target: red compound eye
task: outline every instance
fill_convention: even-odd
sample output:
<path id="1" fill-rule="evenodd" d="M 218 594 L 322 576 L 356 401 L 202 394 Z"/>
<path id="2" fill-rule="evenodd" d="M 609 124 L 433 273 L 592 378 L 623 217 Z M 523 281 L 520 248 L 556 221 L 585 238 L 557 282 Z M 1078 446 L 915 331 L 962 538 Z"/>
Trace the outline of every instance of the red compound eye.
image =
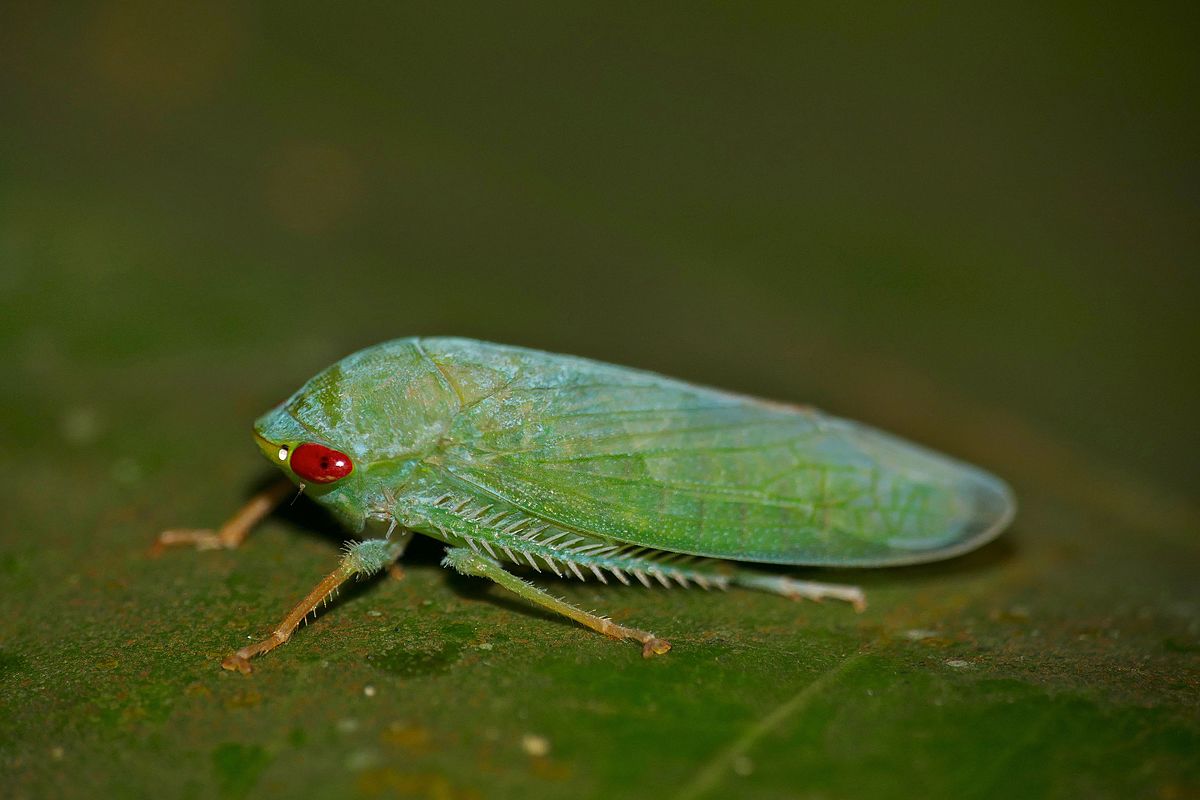
<path id="1" fill-rule="evenodd" d="M 353 469 L 352 459 L 345 454 L 319 444 L 305 443 L 295 448 L 290 459 L 290 466 L 295 473 L 305 480 L 317 483 L 328 483 L 336 481 L 349 475 Z"/>

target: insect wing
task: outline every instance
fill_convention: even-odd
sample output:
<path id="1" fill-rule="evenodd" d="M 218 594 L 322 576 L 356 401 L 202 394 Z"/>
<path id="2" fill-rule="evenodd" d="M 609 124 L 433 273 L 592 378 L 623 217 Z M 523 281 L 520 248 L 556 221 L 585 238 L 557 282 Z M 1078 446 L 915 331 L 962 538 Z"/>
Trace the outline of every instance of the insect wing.
<path id="1" fill-rule="evenodd" d="M 791 564 L 882 565 L 934 560 L 969 550 L 997 534 L 1010 520 L 1014 506 L 1009 488 L 988 473 L 871 428 L 808 409 L 772 404 L 600 363 L 520 350 L 521 363 L 512 380 L 458 415 L 453 437 L 461 448 L 444 465 L 451 473 L 481 490 L 558 525 L 641 546 L 716 558 Z"/>

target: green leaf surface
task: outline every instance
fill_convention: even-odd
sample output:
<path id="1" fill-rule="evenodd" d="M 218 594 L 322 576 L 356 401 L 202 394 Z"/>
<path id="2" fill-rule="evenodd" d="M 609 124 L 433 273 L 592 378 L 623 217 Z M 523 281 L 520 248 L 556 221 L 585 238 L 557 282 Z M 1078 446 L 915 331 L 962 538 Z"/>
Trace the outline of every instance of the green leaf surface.
<path id="1" fill-rule="evenodd" d="M 6 797 L 1073 798 L 1200 797 L 1200 616 L 1195 348 L 1197 327 L 1195 43 L 1170 7 L 978 9 L 733 4 L 676 15 L 660 8 L 524 5 L 412 8 L 359 4 L 173 5 L 102 4 L 69 14 L 38 3 L 0 11 L 0 585 L 0 796 Z M 336 562 L 343 533 L 303 498 L 267 520 L 239 551 L 147 553 L 158 530 L 219 524 L 271 474 L 249 438 L 249 422 L 336 358 L 375 341 L 411 334 L 455 334 L 583 355 L 854 417 L 986 467 L 1011 482 L 1022 506 L 1011 531 L 979 551 L 944 563 L 895 569 L 796 573 L 864 586 L 870 608 L 795 603 L 746 591 L 655 590 L 540 580 L 571 601 L 670 638 L 675 650 L 655 660 L 439 567 L 440 547 L 419 541 L 405 558 L 405 576 L 356 583 L 248 677 L 220 670 L 221 657 L 268 630 Z"/>

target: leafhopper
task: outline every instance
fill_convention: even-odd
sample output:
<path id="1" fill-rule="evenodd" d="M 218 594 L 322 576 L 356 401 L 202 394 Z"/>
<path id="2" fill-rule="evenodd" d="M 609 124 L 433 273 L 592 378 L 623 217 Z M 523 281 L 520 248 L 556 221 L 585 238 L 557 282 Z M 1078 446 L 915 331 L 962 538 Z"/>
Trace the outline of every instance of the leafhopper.
<path id="1" fill-rule="evenodd" d="M 458 338 L 406 338 L 379 344 L 348 356 L 319 374 L 254 424 L 254 440 L 288 479 L 258 496 L 217 531 L 178 530 L 161 533 L 159 544 L 233 548 L 295 485 L 332 512 L 355 537 L 338 565 L 261 642 L 240 649 L 222 661 L 226 669 L 250 672 L 250 660 L 287 642 L 295 630 L 345 579 L 384 570 L 400 557 L 414 532 L 432 537 L 447 545 L 443 565 L 467 575 L 488 578 L 532 603 L 551 609 L 605 635 L 639 643 L 645 656 L 667 653 L 668 640 L 577 608 L 508 569 L 610 583 L 712 588 L 744 587 L 795 598 L 843 600 L 861 610 L 866 602 L 859 588 L 803 581 L 731 562 L 850 567 L 890 566 L 942 559 L 966 552 L 994 538 L 1011 520 L 1016 504 L 1006 483 L 980 469 L 855 422 L 836 418 L 815 409 L 765 401 L 591 360 Z"/>

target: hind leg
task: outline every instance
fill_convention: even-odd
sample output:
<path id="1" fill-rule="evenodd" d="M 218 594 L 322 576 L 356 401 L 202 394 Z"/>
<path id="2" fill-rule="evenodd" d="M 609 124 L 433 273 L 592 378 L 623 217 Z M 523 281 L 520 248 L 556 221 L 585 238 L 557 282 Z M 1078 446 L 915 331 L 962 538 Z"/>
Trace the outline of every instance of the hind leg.
<path id="1" fill-rule="evenodd" d="M 788 577 L 755 572 L 748 570 L 738 569 L 729 576 L 733 584 L 748 588 L 774 593 L 793 599 L 806 599 L 820 602 L 827 598 L 849 602 L 858 613 L 864 611 L 867 605 L 865 595 L 861 588 L 855 586 L 796 580 Z"/>

